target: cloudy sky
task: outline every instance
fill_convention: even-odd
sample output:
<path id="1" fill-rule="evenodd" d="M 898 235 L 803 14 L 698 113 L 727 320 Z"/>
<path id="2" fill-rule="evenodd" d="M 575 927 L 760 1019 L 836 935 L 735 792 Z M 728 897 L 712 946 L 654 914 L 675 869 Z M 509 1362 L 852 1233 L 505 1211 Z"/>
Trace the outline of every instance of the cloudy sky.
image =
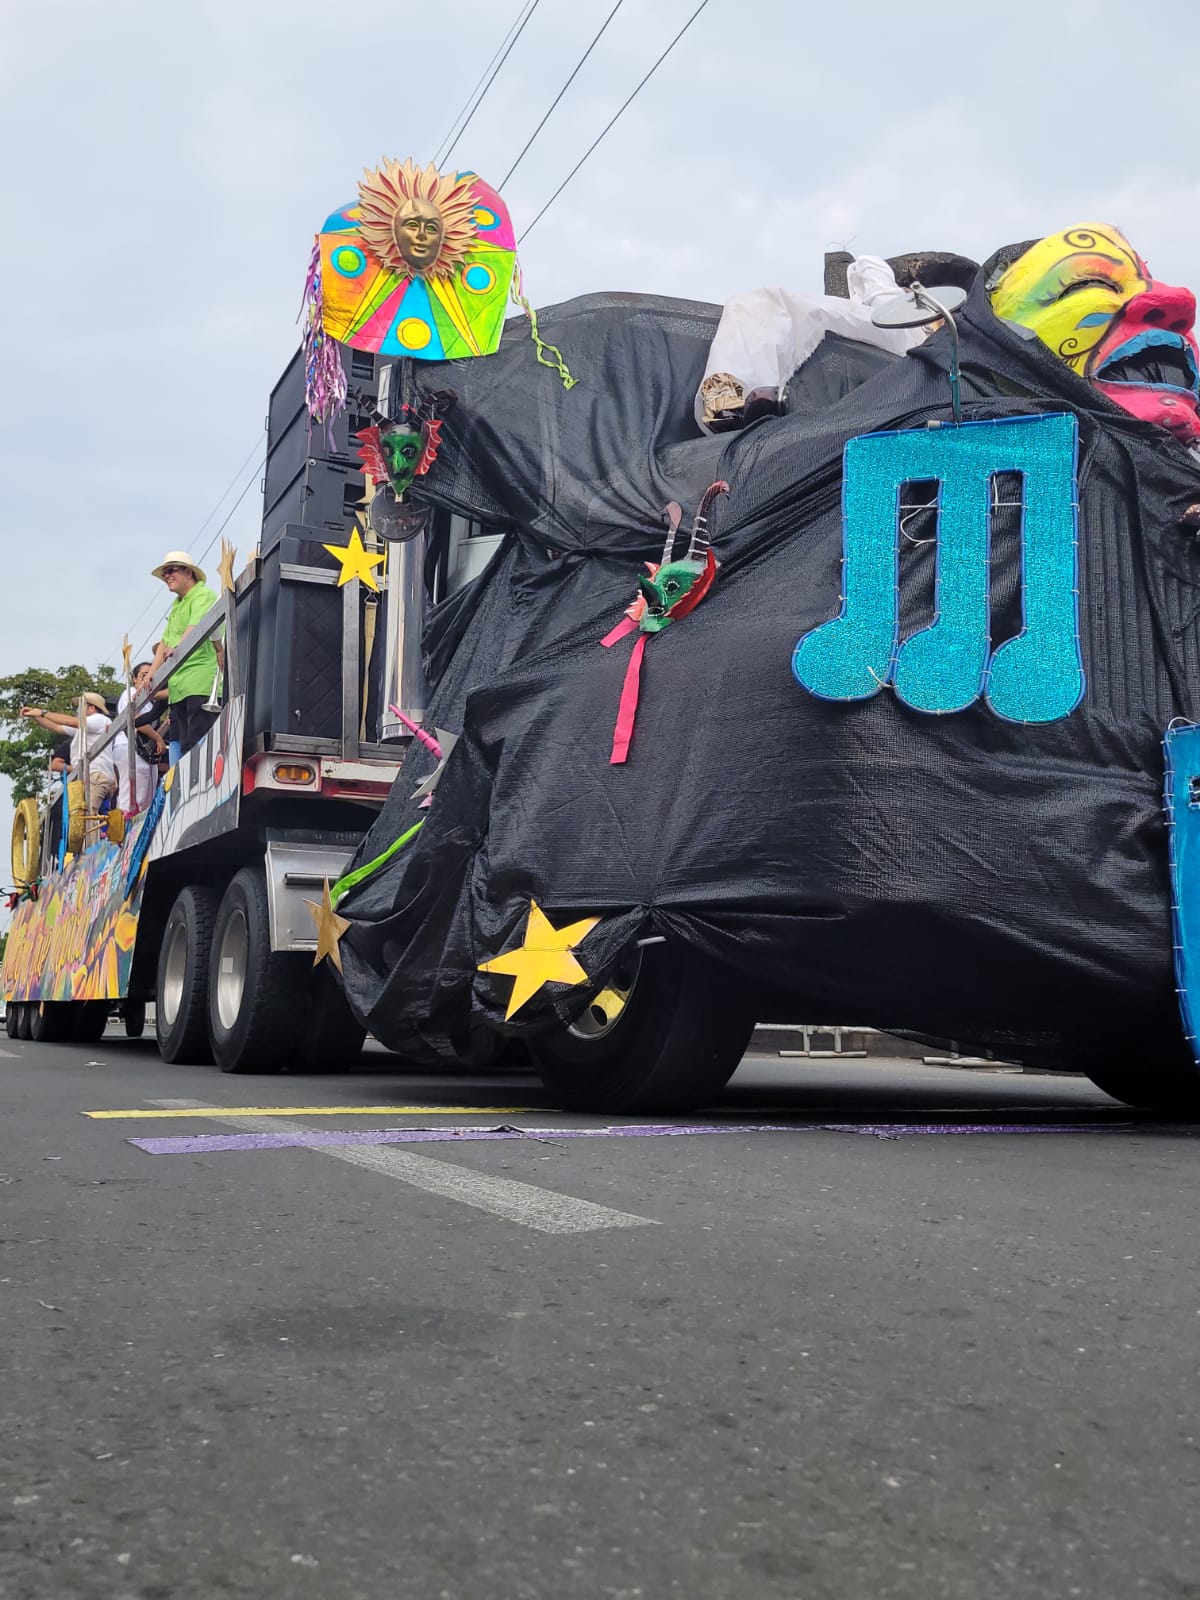
<path id="1" fill-rule="evenodd" d="M 253 484 L 227 529 L 243 556 L 255 545 L 261 509 L 256 468 L 268 393 L 296 344 L 298 304 L 313 230 L 381 156 L 431 158 L 521 8 L 518 0 L 445 0 L 422 6 L 329 0 L 104 0 L 0 0 L 0 189 L 9 243 L 0 256 L 6 322 L 0 398 L 3 594 L 0 671 L 118 658 L 122 633 L 151 634 L 167 598 L 147 572 L 168 546 L 202 549 L 239 490 Z M 1152 26 L 1116 0 L 907 7 L 878 0 L 711 0 L 681 44 L 521 248 L 528 291 L 541 304 L 600 289 L 632 289 L 711 299 L 761 283 L 819 290 L 824 250 L 954 249 L 980 259 L 1001 243 L 1093 219 L 1120 223 L 1163 279 L 1200 286 L 1200 185 L 1193 75 L 1200 29 L 1197 0 L 1156 0 Z M 627 0 L 504 194 L 520 231 L 694 9 L 698 0 Z M 499 183 L 614 0 L 541 0 L 453 157 Z"/>

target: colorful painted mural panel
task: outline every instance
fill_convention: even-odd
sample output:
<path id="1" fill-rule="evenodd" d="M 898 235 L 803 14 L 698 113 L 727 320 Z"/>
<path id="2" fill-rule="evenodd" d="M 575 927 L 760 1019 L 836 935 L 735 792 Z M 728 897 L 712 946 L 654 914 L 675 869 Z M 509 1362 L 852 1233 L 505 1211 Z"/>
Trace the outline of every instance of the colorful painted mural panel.
<path id="1" fill-rule="evenodd" d="M 205 738 L 166 775 L 148 810 L 130 821 L 123 844 L 97 843 L 40 883 L 38 897 L 21 901 L 14 912 L 3 968 L 2 987 L 6 999 L 45 1001 L 121 999 L 128 990 L 145 875 L 151 862 L 205 841 L 237 826 L 240 798 L 244 697 L 225 707 Z"/>

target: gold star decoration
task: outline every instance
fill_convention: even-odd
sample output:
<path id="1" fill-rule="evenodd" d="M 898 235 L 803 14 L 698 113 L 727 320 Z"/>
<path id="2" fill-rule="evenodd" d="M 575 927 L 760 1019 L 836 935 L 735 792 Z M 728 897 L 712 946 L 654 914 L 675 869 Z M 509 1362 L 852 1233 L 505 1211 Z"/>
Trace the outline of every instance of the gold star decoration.
<path id="1" fill-rule="evenodd" d="M 236 559 L 236 552 L 231 543 L 221 538 L 221 559 L 218 565 L 217 570 L 221 580 L 221 593 L 235 590 L 234 569 L 234 563 Z"/>
<path id="2" fill-rule="evenodd" d="M 338 579 L 339 588 L 355 578 L 361 579 L 370 589 L 378 591 L 379 587 L 373 568 L 383 563 L 385 559 L 384 554 L 367 552 L 363 544 L 359 529 L 355 526 L 346 546 L 322 545 L 328 552 L 341 562 L 342 569 Z"/>
<path id="3" fill-rule="evenodd" d="M 597 917 L 586 918 L 559 929 L 554 928 L 536 902 L 532 901 L 522 946 L 478 965 L 481 971 L 511 975 L 515 980 L 504 1019 L 509 1021 L 547 982 L 574 986 L 588 981 L 588 975 L 574 955 L 574 951 L 601 919 Z"/>
<path id="4" fill-rule="evenodd" d="M 349 920 L 338 915 L 332 907 L 329 882 L 326 878 L 323 887 L 323 896 L 321 904 L 310 900 L 305 902 L 309 909 L 317 929 L 317 945 L 313 965 L 318 965 L 327 955 L 339 971 L 343 971 L 339 940 L 352 925 Z"/>
<path id="5" fill-rule="evenodd" d="M 132 647 L 127 633 L 123 638 L 122 649 L 123 670 L 126 683 L 130 683 L 132 679 L 132 668 L 131 663 Z"/>

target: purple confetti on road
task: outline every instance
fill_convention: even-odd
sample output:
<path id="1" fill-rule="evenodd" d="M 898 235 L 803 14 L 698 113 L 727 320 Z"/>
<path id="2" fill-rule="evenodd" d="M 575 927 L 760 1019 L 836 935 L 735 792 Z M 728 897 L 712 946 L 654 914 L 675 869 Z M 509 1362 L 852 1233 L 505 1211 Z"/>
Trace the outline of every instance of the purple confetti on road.
<path id="1" fill-rule="evenodd" d="M 890 1140 L 913 1135 L 979 1135 L 1165 1133 L 1188 1137 L 1198 1130 L 1193 1126 L 1128 1122 L 1029 1123 L 859 1123 L 825 1124 L 801 1122 L 758 1125 L 728 1123 L 712 1125 L 665 1125 L 637 1124 L 595 1128 L 529 1128 L 473 1126 L 363 1130 L 302 1130 L 289 1132 L 231 1133 L 151 1138 L 131 1138 L 128 1142 L 149 1154 L 192 1154 L 287 1148 L 314 1148 L 518 1140 L 551 1143 L 573 1139 L 625 1137 L 663 1137 L 773 1133 L 824 1132 L 865 1135 Z"/>
<path id="2" fill-rule="evenodd" d="M 450 1127 L 331 1131 L 318 1130 L 271 1133 L 224 1134 L 131 1139 L 127 1142 L 150 1154 L 183 1154 L 283 1148 L 319 1148 L 435 1142 L 475 1142 L 525 1139 L 537 1142 L 554 1142 L 565 1139 L 795 1131 L 790 1125 L 723 1125 L 703 1126 L 635 1124 L 621 1127 L 585 1128 Z"/>

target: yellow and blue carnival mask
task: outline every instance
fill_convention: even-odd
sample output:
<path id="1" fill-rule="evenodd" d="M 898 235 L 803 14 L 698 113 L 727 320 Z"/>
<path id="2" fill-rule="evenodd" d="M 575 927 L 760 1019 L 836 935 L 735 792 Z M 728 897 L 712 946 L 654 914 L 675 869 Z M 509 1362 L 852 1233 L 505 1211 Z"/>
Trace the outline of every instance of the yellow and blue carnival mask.
<path id="1" fill-rule="evenodd" d="M 1193 292 L 1154 280 L 1147 265 L 1120 231 L 1109 224 L 1083 224 L 1039 241 L 988 286 L 995 315 L 1029 328 L 1064 363 L 1132 415 L 1162 425 L 1186 443 L 1200 441 L 1200 358 L 1194 334 L 1196 304 Z"/>

